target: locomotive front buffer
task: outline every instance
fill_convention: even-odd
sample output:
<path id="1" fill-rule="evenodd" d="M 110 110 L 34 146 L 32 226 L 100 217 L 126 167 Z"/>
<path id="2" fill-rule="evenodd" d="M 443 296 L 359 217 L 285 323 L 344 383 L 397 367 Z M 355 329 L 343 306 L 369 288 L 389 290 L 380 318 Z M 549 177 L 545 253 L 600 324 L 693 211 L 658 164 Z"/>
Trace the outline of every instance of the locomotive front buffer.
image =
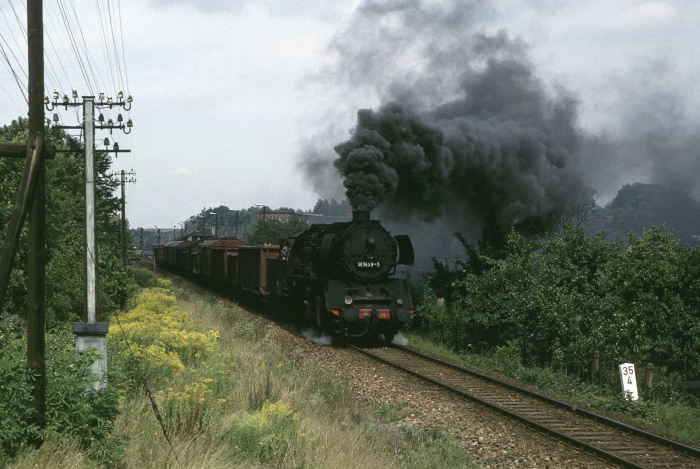
<path id="1" fill-rule="evenodd" d="M 327 311 L 332 315 L 336 332 L 347 337 L 354 337 L 383 335 L 386 342 L 391 342 L 398 331 L 409 323 L 414 313 L 414 308 L 406 280 L 394 279 L 382 285 L 368 285 L 357 288 L 328 288 L 325 295 Z"/>

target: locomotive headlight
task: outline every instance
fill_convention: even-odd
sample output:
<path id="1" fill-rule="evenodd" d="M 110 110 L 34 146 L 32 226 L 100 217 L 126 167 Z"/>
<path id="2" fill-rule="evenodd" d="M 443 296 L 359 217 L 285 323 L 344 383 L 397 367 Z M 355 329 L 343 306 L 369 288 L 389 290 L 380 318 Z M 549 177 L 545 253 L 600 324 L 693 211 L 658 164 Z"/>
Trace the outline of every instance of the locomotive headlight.
<path id="1" fill-rule="evenodd" d="M 399 298 L 396 299 L 396 304 L 399 306 L 403 305 L 403 299 L 399 297 Z"/>
<path id="2" fill-rule="evenodd" d="M 345 305 L 350 306 L 353 302 L 353 298 L 350 296 L 346 296 L 345 295 L 344 300 Z"/>

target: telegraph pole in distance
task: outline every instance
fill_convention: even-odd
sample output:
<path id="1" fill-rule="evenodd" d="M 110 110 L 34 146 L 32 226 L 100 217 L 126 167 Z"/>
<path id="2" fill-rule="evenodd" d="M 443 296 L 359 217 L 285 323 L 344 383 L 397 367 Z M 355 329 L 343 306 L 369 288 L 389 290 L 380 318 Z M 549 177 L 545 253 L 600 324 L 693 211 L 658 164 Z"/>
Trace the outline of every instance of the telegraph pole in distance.
<path id="1" fill-rule="evenodd" d="M 136 179 L 134 178 L 135 174 L 134 170 L 129 171 L 121 170 L 120 173 L 121 197 L 121 224 L 120 237 L 119 235 L 122 257 L 122 262 L 125 269 L 127 266 L 127 248 L 126 244 L 127 242 L 126 229 L 125 206 L 125 183 L 135 183 Z M 108 142 L 106 138 L 106 143 L 108 146 Z"/>

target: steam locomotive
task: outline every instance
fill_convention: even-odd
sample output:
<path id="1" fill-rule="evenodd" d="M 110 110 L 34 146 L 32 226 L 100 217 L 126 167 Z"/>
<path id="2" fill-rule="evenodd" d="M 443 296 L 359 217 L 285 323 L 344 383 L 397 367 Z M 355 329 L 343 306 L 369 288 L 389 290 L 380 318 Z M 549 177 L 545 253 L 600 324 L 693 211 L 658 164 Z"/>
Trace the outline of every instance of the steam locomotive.
<path id="1" fill-rule="evenodd" d="M 313 225 L 277 245 L 249 246 L 237 239 L 217 239 L 182 241 L 174 241 L 153 247 L 158 266 L 194 275 L 220 286 L 247 293 L 279 303 L 282 312 L 334 336 L 380 338 L 390 343 L 398 331 L 411 320 L 414 308 L 407 280 L 395 277 L 397 265 L 413 265 L 414 253 L 410 238 L 406 235 L 393 236 L 376 220 L 371 220 L 369 211 L 354 211 L 352 221 Z"/>

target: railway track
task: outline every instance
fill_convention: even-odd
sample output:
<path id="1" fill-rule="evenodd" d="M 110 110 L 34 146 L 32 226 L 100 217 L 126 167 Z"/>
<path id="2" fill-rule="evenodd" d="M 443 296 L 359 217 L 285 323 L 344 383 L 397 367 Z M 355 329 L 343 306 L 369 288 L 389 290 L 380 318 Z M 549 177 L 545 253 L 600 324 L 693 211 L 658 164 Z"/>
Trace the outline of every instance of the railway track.
<path id="1" fill-rule="evenodd" d="M 152 254 L 148 254 L 141 252 L 129 252 L 129 262 L 133 265 L 137 265 L 141 267 L 152 269 L 154 268 L 154 258 Z"/>
<path id="2" fill-rule="evenodd" d="M 351 346 L 355 350 L 396 367 L 421 379 L 442 387 L 459 396 L 477 402 L 494 411 L 514 419 L 534 429 L 580 449 L 618 466 L 632 468 L 700 468 L 700 449 L 689 446 L 630 426 L 595 413 L 531 391 L 420 353 L 412 349 L 404 347 L 363 348 Z"/>

